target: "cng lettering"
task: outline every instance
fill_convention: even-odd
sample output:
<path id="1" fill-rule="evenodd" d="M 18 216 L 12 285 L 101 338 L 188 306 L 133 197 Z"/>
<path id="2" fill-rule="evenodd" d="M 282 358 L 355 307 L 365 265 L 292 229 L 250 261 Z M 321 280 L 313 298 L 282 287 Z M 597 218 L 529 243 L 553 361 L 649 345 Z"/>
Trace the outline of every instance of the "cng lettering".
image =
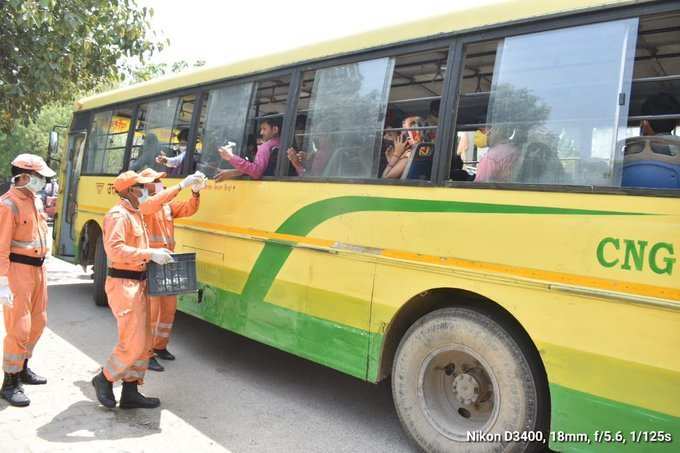
<path id="1" fill-rule="evenodd" d="M 660 275 L 672 275 L 677 259 L 674 253 L 674 247 L 672 243 L 664 242 L 651 243 L 643 240 L 622 239 L 611 237 L 606 237 L 600 241 L 597 247 L 597 259 L 600 265 L 606 268 L 617 268 L 630 271 L 644 271 L 647 267 L 653 272 Z"/>

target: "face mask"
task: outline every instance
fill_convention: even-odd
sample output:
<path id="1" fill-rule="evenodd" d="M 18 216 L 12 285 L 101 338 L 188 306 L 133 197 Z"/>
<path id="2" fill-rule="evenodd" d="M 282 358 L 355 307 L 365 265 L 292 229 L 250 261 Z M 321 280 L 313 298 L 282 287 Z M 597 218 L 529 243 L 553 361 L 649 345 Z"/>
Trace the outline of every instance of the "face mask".
<path id="1" fill-rule="evenodd" d="M 142 194 L 137 198 L 139 205 L 140 205 L 147 201 L 149 197 L 148 192 L 149 191 L 145 188 L 142 189 Z"/>
<path id="2" fill-rule="evenodd" d="M 185 146 L 179 146 L 179 151 L 182 153 L 186 152 L 186 148 L 188 147 Z"/>
<path id="3" fill-rule="evenodd" d="M 488 138 L 486 134 L 479 130 L 477 130 L 474 134 L 474 143 L 477 148 L 486 148 L 488 145 Z"/>
<path id="4" fill-rule="evenodd" d="M 35 194 L 39 192 L 44 188 L 46 184 L 46 180 L 44 178 L 33 175 L 30 175 L 29 182 L 23 187 Z"/>

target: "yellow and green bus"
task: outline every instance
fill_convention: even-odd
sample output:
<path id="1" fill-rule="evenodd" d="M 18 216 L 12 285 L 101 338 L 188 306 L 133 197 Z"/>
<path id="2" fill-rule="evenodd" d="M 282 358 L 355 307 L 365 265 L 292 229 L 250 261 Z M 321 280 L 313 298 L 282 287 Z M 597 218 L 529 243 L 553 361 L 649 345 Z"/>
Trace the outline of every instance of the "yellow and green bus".
<path id="1" fill-rule="evenodd" d="M 117 201 L 111 182 L 123 169 L 163 168 L 154 158 L 161 152 L 178 158 L 169 180 L 200 170 L 210 177 L 229 166 L 216 151 L 228 140 L 236 143 L 235 152 L 252 160 L 261 118 L 275 116 L 281 119 L 280 141 L 259 181 L 243 176 L 207 185 L 197 215 L 176 221 L 177 251 L 196 253 L 200 292 L 180 299 L 179 309 L 216 325 L 375 384 L 390 378 L 396 410 L 407 434 L 425 451 L 531 451 L 548 447 L 560 451 L 680 451 L 680 139 L 676 136 L 680 110 L 680 3 L 676 1 L 516 0 L 444 15 L 282 53 L 151 81 L 84 99 L 77 103 L 62 164 L 62 191 L 55 231 L 56 255 L 94 269 L 95 303 L 107 305 L 103 287 L 107 262 L 101 240 L 103 215 Z M 303 168 L 292 167 L 287 149 L 294 148 Z M 189 133 L 187 150 L 178 150 L 176 136 Z M 402 171 L 392 171 L 401 158 Z"/>

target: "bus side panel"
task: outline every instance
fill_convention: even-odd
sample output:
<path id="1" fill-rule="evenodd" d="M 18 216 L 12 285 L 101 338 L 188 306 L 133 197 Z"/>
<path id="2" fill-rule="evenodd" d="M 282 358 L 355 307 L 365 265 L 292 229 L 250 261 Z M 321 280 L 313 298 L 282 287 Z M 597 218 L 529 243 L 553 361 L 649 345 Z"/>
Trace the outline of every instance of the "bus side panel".
<path id="1" fill-rule="evenodd" d="M 476 293 L 502 306 L 516 318 L 536 344 L 547 371 L 552 395 L 552 425 L 556 441 L 567 438 L 558 434 L 603 431 L 659 430 L 672 433 L 674 439 L 680 438 L 680 362 L 676 350 L 680 342 L 680 290 L 677 283 L 676 257 L 680 204 L 677 200 L 613 196 L 457 190 L 428 192 L 430 206 L 417 209 L 409 200 L 390 212 L 360 212 L 382 233 L 371 245 L 380 251 L 382 264 L 377 265 L 372 303 L 371 330 L 389 325 L 405 301 L 434 288 L 454 288 Z M 617 450 L 617 444 L 588 444 L 554 442 L 556 450 Z M 663 301 L 667 306 L 634 303 L 624 297 Z M 597 298 L 597 290 L 621 294 L 624 298 Z M 631 452 L 648 447 L 628 440 L 627 447 Z M 377 364 L 378 345 L 372 348 L 371 364 Z M 370 367 L 369 378 L 378 374 L 377 366 Z M 404 189 L 411 198 L 416 190 Z M 399 259 L 387 263 L 385 257 Z M 663 449 L 663 443 L 651 447 Z"/>

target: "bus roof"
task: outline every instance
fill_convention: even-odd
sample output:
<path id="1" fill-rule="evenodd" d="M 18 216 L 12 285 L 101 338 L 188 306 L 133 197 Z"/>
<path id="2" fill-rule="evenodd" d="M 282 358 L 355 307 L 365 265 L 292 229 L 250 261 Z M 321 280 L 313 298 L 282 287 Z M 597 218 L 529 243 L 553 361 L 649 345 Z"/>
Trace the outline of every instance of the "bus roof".
<path id="1" fill-rule="evenodd" d="M 206 67 L 188 72 L 163 77 L 78 100 L 75 106 L 75 110 L 86 110 L 160 93 L 249 74 L 257 73 L 299 63 L 378 47 L 442 34 L 458 32 L 525 19 L 620 4 L 640 3 L 640 0 L 540 0 L 508 0 L 497 3 L 453 12 L 404 24 L 395 25 L 330 41 L 326 41 L 296 49 L 222 65 Z"/>

